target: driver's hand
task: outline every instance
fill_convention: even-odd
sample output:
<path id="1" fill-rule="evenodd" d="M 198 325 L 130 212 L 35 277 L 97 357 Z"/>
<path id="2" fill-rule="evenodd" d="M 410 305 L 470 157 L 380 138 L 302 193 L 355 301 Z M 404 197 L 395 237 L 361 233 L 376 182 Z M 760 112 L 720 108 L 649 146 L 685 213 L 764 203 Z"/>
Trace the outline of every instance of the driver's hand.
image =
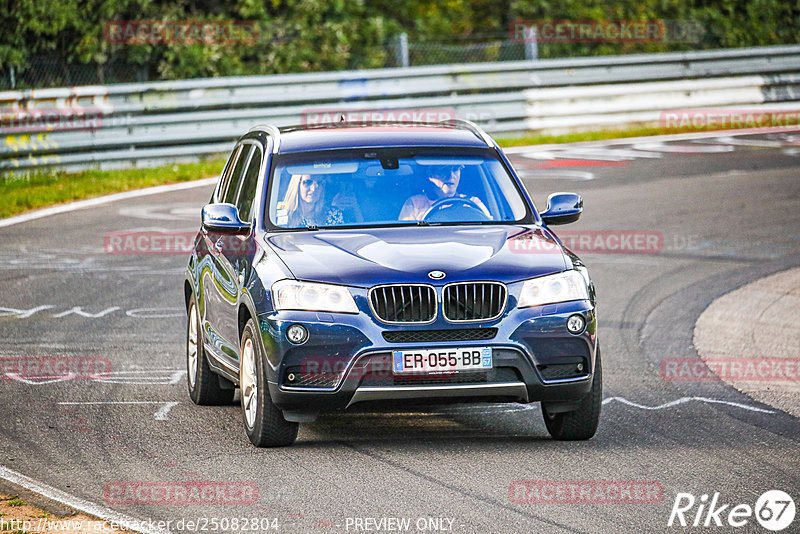
<path id="1" fill-rule="evenodd" d="M 474 196 L 469 198 L 469 200 L 477 205 L 484 213 L 489 219 L 493 219 L 493 218 L 489 212 L 488 208 L 486 207 L 478 197 Z"/>

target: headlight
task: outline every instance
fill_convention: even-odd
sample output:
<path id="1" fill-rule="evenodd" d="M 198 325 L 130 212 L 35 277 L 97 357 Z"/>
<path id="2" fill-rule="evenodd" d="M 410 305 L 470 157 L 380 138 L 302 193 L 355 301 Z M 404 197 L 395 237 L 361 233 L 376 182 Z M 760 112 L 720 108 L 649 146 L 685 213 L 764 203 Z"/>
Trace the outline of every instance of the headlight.
<path id="1" fill-rule="evenodd" d="M 583 275 L 574 269 L 564 272 L 528 280 L 524 282 L 518 304 L 519 308 L 550 304 L 575 300 L 585 300 L 589 298 L 587 283 Z"/>
<path id="2" fill-rule="evenodd" d="M 358 309 L 352 296 L 346 287 L 326 284 L 303 282 L 292 280 L 281 280 L 272 285 L 273 302 L 276 310 L 299 310 L 349 313 L 358 313 Z"/>

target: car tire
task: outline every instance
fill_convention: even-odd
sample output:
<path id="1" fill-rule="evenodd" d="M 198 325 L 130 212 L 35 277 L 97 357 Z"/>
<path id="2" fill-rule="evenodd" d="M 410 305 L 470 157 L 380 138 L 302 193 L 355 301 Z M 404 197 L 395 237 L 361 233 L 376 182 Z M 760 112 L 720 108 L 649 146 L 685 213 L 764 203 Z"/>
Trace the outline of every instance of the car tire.
<path id="1" fill-rule="evenodd" d="M 201 322 L 194 295 L 189 304 L 186 337 L 187 383 L 190 398 L 196 405 L 223 405 L 232 403 L 236 388 L 222 388 L 220 378 L 217 374 L 212 371 L 208 363 L 203 346 L 200 326 Z"/>
<path id="2" fill-rule="evenodd" d="M 292 445 L 297 437 L 299 426 L 297 422 L 286 421 L 281 410 L 274 405 L 270 397 L 265 366 L 265 358 L 259 338 L 259 333 L 254 321 L 249 319 L 243 330 L 240 353 L 240 384 L 242 413 L 245 432 L 253 445 L 260 447 L 279 447 Z"/>
<path id="3" fill-rule="evenodd" d="M 572 411 L 559 413 L 548 413 L 546 403 L 542 403 L 542 410 L 545 424 L 550 435 L 557 440 L 586 440 L 594 436 L 598 426 L 602 403 L 602 369 L 600 351 L 598 347 L 595 362 L 595 370 L 590 391 L 581 401 L 578 408 Z"/>

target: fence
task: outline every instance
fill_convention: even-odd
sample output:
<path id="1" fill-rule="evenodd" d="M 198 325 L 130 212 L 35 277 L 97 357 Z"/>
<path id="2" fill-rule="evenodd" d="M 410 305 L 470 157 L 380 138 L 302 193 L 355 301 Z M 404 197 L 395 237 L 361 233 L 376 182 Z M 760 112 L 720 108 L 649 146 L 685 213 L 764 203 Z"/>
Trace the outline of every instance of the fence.
<path id="1" fill-rule="evenodd" d="M 163 59 L 157 55 L 142 59 L 143 63 L 136 63 L 119 51 L 115 51 L 103 62 L 73 63 L 60 56 L 35 56 L 27 58 L 26 67 L 22 70 L 7 66 L 0 66 L 0 90 L 100 84 L 147 82 L 152 79 L 163 80 L 160 65 Z M 430 42 L 410 42 L 405 34 L 400 34 L 383 45 L 383 67 L 387 68 L 462 63 L 509 61 L 532 59 L 525 43 L 508 39 L 508 34 L 501 33 L 483 35 L 479 41 L 446 43 Z M 353 68 L 362 68 L 355 55 Z"/>
<path id="2" fill-rule="evenodd" d="M 339 72 L 240 77 L 0 92 L 1 117 L 0 172 L 6 172 L 56 166 L 70 170 L 151 165 L 168 161 L 187 160 L 228 151 L 233 141 L 255 123 L 269 122 L 281 126 L 301 123 L 308 109 L 372 109 L 445 108 L 484 127 L 489 133 L 509 135 L 529 130 L 549 132 L 655 122 L 664 110 L 735 106 L 800 107 L 800 45 L 714 51 L 436 66 Z"/>

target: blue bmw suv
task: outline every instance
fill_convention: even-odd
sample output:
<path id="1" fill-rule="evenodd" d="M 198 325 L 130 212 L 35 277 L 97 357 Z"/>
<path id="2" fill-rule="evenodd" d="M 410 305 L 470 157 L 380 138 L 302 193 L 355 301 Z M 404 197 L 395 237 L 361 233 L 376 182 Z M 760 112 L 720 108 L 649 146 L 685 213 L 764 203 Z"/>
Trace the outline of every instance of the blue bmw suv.
<path id="1" fill-rule="evenodd" d="M 573 222 L 582 214 L 582 197 L 571 193 L 550 194 L 545 211 L 539 214 L 503 151 L 487 134 L 471 122 L 456 120 L 440 123 L 361 125 L 346 123 L 290 128 L 255 126 L 237 142 L 203 215 L 185 276 L 187 382 L 191 399 L 198 405 L 230 404 L 238 387 L 245 432 L 255 446 L 287 446 L 296 440 L 299 423 L 312 422 L 320 412 L 345 409 L 361 403 L 541 402 L 546 428 L 556 440 L 590 439 L 597 429 L 602 399 L 602 372 L 596 329 L 594 286 L 582 261 L 562 244 L 550 226 Z"/>

